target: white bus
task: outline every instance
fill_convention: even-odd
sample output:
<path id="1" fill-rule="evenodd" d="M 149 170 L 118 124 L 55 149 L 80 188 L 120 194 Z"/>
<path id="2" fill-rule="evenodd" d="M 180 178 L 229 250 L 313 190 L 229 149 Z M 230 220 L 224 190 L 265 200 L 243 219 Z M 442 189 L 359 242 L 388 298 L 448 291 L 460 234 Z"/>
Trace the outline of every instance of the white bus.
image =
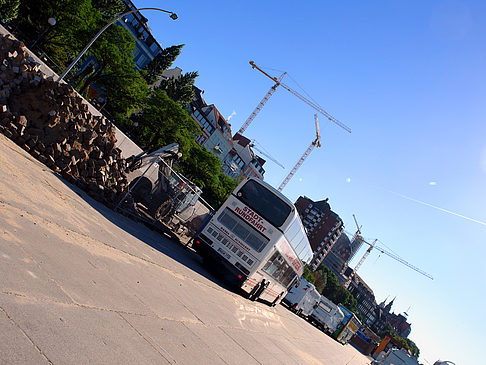
<path id="1" fill-rule="evenodd" d="M 303 226 L 293 203 L 281 193 L 266 183 L 256 178 L 250 178 L 241 182 L 201 231 L 193 240 L 193 247 L 212 267 L 227 282 L 243 290 L 251 300 L 261 299 L 275 306 L 284 297 L 288 289 L 303 273 L 303 263 L 308 264 L 312 258 L 313 253 Z"/>

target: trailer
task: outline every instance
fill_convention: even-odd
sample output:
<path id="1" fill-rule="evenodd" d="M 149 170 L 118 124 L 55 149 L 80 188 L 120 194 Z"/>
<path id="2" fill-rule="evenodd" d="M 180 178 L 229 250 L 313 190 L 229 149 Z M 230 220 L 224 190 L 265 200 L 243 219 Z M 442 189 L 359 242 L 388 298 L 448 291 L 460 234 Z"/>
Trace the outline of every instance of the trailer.
<path id="1" fill-rule="evenodd" d="M 117 205 L 115 209 L 148 223 L 158 228 L 164 227 L 180 238 L 187 240 L 198 232 L 215 210 L 201 197 L 202 190 L 197 186 L 173 168 L 174 163 L 181 157 L 178 144 L 174 143 L 151 153 L 143 152 L 127 158 L 127 174 L 129 182 L 129 189 Z"/>
<path id="2" fill-rule="evenodd" d="M 338 327 L 343 321 L 344 315 L 340 308 L 330 300 L 323 296 L 321 296 L 320 301 L 315 305 L 313 310 L 309 317 L 309 321 L 314 324 L 326 333 L 331 334 L 335 332 Z"/>
<path id="3" fill-rule="evenodd" d="M 291 310 L 295 312 L 299 315 L 306 317 L 310 315 L 314 309 L 315 305 L 320 301 L 321 296 L 313 284 L 310 283 L 305 279 L 302 276 L 291 288 L 288 293 L 283 300 L 287 304 Z"/>

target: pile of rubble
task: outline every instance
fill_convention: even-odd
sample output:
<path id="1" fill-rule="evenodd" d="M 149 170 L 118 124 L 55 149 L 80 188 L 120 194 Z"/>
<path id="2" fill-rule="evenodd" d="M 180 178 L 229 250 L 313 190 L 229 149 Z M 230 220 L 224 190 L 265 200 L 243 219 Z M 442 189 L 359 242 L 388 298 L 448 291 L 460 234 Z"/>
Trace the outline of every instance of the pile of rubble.
<path id="1" fill-rule="evenodd" d="M 0 37 L 0 132 L 15 142 L 33 156 L 69 181 L 74 183 L 97 199 L 106 202 L 115 202 L 128 186 L 125 170 L 126 166 L 125 161 L 121 157 L 121 151 L 115 147 L 115 129 L 107 119 L 101 116 L 94 116 L 88 112 L 88 106 L 70 85 L 56 83 L 52 77 L 47 77 L 39 70 L 41 66 L 30 57 L 23 43 L 8 36 Z"/>

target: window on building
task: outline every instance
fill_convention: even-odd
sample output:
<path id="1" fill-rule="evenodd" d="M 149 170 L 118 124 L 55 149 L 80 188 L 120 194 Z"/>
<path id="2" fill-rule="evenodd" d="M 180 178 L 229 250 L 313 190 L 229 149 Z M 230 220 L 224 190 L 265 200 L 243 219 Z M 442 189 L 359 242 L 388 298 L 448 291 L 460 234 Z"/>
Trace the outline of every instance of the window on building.
<path id="1" fill-rule="evenodd" d="M 158 49 L 158 46 L 156 42 L 155 41 L 151 44 L 150 49 L 153 53 L 154 52 Z"/>
<path id="2" fill-rule="evenodd" d="M 140 55 L 140 56 L 136 62 L 138 66 L 142 67 L 146 59 L 147 58 L 143 55 Z"/>

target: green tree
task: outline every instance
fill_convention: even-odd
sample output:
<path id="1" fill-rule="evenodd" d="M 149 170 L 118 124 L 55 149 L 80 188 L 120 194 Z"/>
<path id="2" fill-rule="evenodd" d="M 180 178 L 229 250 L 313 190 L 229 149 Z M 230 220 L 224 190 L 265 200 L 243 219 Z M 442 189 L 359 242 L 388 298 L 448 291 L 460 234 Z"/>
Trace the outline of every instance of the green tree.
<path id="1" fill-rule="evenodd" d="M 327 298 L 336 304 L 342 304 L 352 312 L 356 312 L 357 308 L 357 301 L 347 289 L 340 283 L 336 276 L 329 268 L 324 265 L 321 265 L 314 274 L 316 277 L 316 283 L 317 281 L 317 277 L 326 278 L 326 280 L 323 289 L 319 292 Z"/>
<path id="2" fill-rule="evenodd" d="M 147 151 L 152 151 L 175 142 L 179 143 L 179 149 L 183 156 L 183 164 L 186 158 L 189 158 L 191 149 L 195 146 L 194 136 L 200 132 L 198 125 L 180 106 L 169 98 L 164 90 L 155 90 L 145 103 L 141 111 L 135 114 L 131 117 L 131 121 L 138 124 L 136 139 L 141 148 Z"/>
<path id="3" fill-rule="evenodd" d="M 415 358 L 418 358 L 420 354 L 420 350 L 419 349 L 413 341 L 407 338 L 405 338 L 397 336 L 393 336 L 394 340 L 401 344 L 404 348 L 408 350 Z"/>
<path id="4" fill-rule="evenodd" d="M 20 0 L 0 0 L 0 20 L 4 22 L 9 22 L 17 18 L 20 5 Z"/>
<path id="5" fill-rule="evenodd" d="M 112 20 L 118 15 L 122 13 L 126 10 L 126 6 L 122 0 L 92 0 L 92 4 L 94 8 L 98 9 L 104 17 L 108 20 Z"/>
<path id="6" fill-rule="evenodd" d="M 50 28 L 38 44 L 59 67 L 58 72 L 62 71 L 102 27 L 110 20 L 104 12 L 117 11 L 117 0 L 100 0 L 93 3 L 101 9 L 96 8 L 90 0 L 23 0 L 20 9 L 18 28 L 32 40 L 46 27 L 48 17 L 54 16 L 57 21 L 56 25 Z M 80 93 L 84 94 L 93 83 L 108 97 L 110 112 L 119 111 L 126 113 L 131 109 L 136 107 L 145 100 L 148 92 L 146 84 L 139 72 L 134 69 L 133 54 L 135 47 L 135 41 L 127 30 L 115 24 L 107 29 L 93 44 L 85 56 L 78 65 L 86 64 L 92 58 L 96 61 L 92 67 L 88 67 L 74 79 L 78 86 Z"/>
<path id="7" fill-rule="evenodd" d="M 84 95 L 89 87 L 94 83 L 105 94 L 110 102 L 110 107 L 120 112 L 125 113 L 139 106 L 145 101 L 148 94 L 148 89 L 144 79 L 141 76 L 139 72 L 134 69 L 133 54 L 135 47 L 135 42 L 127 30 L 117 25 L 111 25 L 100 37 L 93 45 L 90 51 L 96 61 L 95 66 L 92 73 L 88 75 L 80 83 L 79 92 Z M 100 28 L 104 22 L 100 20 Z"/>
<path id="8" fill-rule="evenodd" d="M 92 20 L 97 11 L 92 6 L 90 0 L 61 0 L 57 1 L 47 0 L 22 0 L 19 9 L 19 15 L 15 23 L 16 26 L 27 39 L 23 39 L 26 44 L 31 43 L 45 28 L 50 17 L 56 18 L 56 25 L 50 28 L 48 32 L 43 36 L 38 45 L 49 54 L 49 57 L 55 61 L 63 69 L 68 63 L 67 61 L 74 57 L 84 46 L 89 41 L 88 35 L 95 35 L 92 32 L 93 24 Z"/>
<path id="9" fill-rule="evenodd" d="M 157 87 L 166 91 L 168 96 L 183 107 L 184 107 L 193 99 L 194 95 L 193 87 L 195 80 L 198 76 L 198 72 L 189 72 L 177 78 L 171 78 L 167 80 L 161 80 L 160 85 Z"/>
<path id="10" fill-rule="evenodd" d="M 316 280 L 313 274 L 307 266 L 304 267 L 304 272 L 302 276 L 305 279 L 310 283 L 313 284 L 315 284 L 315 280 Z"/>
<path id="11" fill-rule="evenodd" d="M 200 187 L 204 189 L 211 188 L 215 182 L 215 178 L 220 174 L 221 168 L 221 161 L 213 154 L 195 143 L 191 147 L 188 158 L 183 157 L 183 161 L 181 163 L 181 172 Z"/>
<path id="12" fill-rule="evenodd" d="M 322 293 L 327 283 L 327 277 L 326 273 L 320 272 L 314 272 L 313 274 L 315 282 L 315 286 L 318 292 L 321 293 Z"/>
<path id="13" fill-rule="evenodd" d="M 147 65 L 142 72 L 142 74 L 146 81 L 149 85 L 153 85 L 160 77 L 164 71 L 168 69 L 179 55 L 181 51 L 185 44 L 180 44 L 182 45 L 172 46 L 165 48 L 150 62 Z"/>

